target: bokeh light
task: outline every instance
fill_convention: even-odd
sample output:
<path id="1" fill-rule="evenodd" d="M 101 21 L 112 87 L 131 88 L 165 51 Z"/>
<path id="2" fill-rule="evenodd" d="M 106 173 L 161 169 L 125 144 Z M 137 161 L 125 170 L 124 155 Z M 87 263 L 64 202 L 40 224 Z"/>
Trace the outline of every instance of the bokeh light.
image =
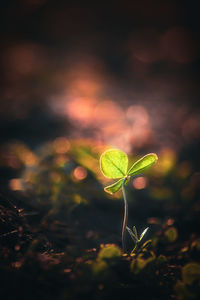
<path id="1" fill-rule="evenodd" d="M 64 137 L 59 137 L 55 139 L 53 143 L 54 148 L 56 153 L 61 154 L 65 154 L 70 148 L 70 143 L 68 139 Z"/>
<path id="2" fill-rule="evenodd" d="M 9 185 L 10 189 L 14 191 L 18 191 L 23 190 L 23 187 L 22 180 L 18 178 L 13 178 L 15 179 L 11 179 L 9 182 Z"/>
<path id="3" fill-rule="evenodd" d="M 76 180 L 82 180 L 86 178 L 87 177 L 87 173 L 86 169 L 80 166 L 79 166 L 75 168 L 73 172 L 73 175 Z"/>
<path id="4" fill-rule="evenodd" d="M 133 187 L 138 190 L 140 190 L 146 188 L 148 183 L 147 178 L 143 177 L 138 177 L 134 179 L 133 180 Z"/>

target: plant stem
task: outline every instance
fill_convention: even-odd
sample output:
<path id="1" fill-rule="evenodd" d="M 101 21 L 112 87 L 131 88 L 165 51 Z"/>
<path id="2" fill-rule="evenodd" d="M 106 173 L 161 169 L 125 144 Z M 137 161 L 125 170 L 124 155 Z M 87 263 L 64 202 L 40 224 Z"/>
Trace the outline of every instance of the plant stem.
<path id="1" fill-rule="evenodd" d="M 132 251 L 131 250 L 131 254 L 135 254 L 134 253 L 138 246 L 138 245 L 137 241 Z"/>
<path id="2" fill-rule="evenodd" d="M 126 177 L 123 181 L 122 186 L 122 190 L 124 201 L 124 217 L 123 221 L 122 234 L 122 247 L 124 253 L 125 251 L 125 239 L 126 229 L 128 218 L 128 205 L 126 196 L 125 191 L 125 183 L 127 179 Z"/>

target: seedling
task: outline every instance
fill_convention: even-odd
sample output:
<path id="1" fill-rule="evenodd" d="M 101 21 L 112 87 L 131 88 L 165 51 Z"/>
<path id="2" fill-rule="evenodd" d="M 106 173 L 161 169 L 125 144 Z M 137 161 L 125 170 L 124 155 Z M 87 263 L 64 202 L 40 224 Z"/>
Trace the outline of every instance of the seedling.
<path id="1" fill-rule="evenodd" d="M 129 233 L 134 240 L 137 245 L 141 240 L 144 236 L 148 229 L 147 227 L 141 235 L 138 240 L 137 231 L 134 225 L 132 232 L 127 226 L 128 216 L 128 205 L 125 192 L 125 186 L 129 181 L 131 176 L 134 176 L 139 174 L 148 168 L 156 162 L 158 158 L 156 154 L 152 153 L 148 154 L 144 156 L 138 160 L 128 169 L 128 159 L 127 155 L 123 151 L 116 149 L 111 149 L 106 151 L 101 155 L 100 160 L 100 166 L 101 170 L 105 177 L 113 179 L 120 179 L 112 184 L 104 188 L 105 191 L 111 194 L 113 194 L 122 188 L 122 192 L 124 200 L 124 216 L 122 230 L 122 243 L 123 253 L 125 250 L 125 234 L 127 229 Z"/>
<path id="2" fill-rule="evenodd" d="M 148 231 L 149 227 L 146 228 L 142 233 L 138 239 L 138 236 L 137 231 L 135 226 L 133 226 L 133 230 L 131 230 L 127 225 L 126 228 L 129 233 L 135 244 L 134 249 L 133 247 L 132 253 L 134 253 L 136 249 L 146 233 Z"/>

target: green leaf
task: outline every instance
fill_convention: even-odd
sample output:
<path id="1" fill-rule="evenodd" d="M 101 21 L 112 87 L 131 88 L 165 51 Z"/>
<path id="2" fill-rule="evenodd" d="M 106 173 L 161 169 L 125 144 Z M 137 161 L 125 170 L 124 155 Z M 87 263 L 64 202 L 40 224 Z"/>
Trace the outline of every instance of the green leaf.
<path id="1" fill-rule="evenodd" d="M 140 236 L 139 242 L 140 241 L 141 241 L 144 236 L 148 230 L 149 228 L 148 226 L 142 233 Z"/>
<path id="2" fill-rule="evenodd" d="M 105 177 L 114 179 L 116 178 L 120 178 L 125 176 L 127 172 L 128 162 L 128 158 L 126 154 L 120 150 L 116 149 L 111 149 L 106 151 L 101 155 L 100 160 L 100 167 Z"/>
<path id="3" fill-rule="evenodd" d="M 136 227 L 134 225 L 133 227 L 133 232 L 135 235 L 138 241 L 138 236 Z"/>
<path id="4" fill-rule="evenodd" d="M 118 181 L 104 188 L 105 191 L 111 194 L 113 194 L 119 190 L 122 186 L 122 184 L 124 180 L 124 178 L 123 178 Z M 126 186 L 129 180 L 129 178 L 127 178 L 125 182 L 125 184 Z"/>
<path id="5" fill-rule="evenodd" d="M 134 242 L 137 243 L 138 242 L 138 238 L 137 237 L 134 233 L 133 231 L 132 233 L 132 231 L 127 225 L 126 228 Z"/>
<path id="6" fill-rule="evenodd" d="M 123 178 L 118 181 L 104 188 L 105 191 L 111 194 L 113 194 L 119 190 L 122 186 L 122 185 L 124 178 Z"/>
<path id="7" fill-rule="evenodd" d="M 156 154 L 152 153 L 146 155 L 134 163 L 130 169 L 129 168 L 128 175 L 132 175 L 130 176 L 136 175 L 140 173 L 151 166 L 152 165 L 156 162 L 158 158 Z"/>

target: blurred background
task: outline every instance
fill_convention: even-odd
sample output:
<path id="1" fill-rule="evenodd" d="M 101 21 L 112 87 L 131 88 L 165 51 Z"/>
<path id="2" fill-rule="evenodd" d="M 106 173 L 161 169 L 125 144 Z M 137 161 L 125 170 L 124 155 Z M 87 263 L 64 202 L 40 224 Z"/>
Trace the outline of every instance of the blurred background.
<path id="1" fill-rule="evenodd" d="M 197 7 L 186 2 L 172 1 L 110 1 L 106 4 L 77 1 L 29 0 L 4 2 L 1 9 L 1 50 L 0 54 L 1 76 L 0 104 L 1 144 L 0 158 L 1 176 L 1 187 L 8 187 L 12 190 L 23 190 L 21 183 L 16 178 L 24 168 L 39 165 L 41 154 L 35 154 L 41 146 L 48 152 L 47 142 L 50 143 L 56 153 L 65 154 L 70 148 L 70 140 L 89 140 L 95 153 L 99 152 L 97 159 L 104 148 L 109 147 L 119 148 L 131 154 L 143 154 L 147 152 L 156 152 L 163 159 L 158 167 L 160 174 L 168 173 L 177 163 L 180 168 L 179 173 L 186 177 L 192 174 L 199 178 L 199 148 L 200 129 L 199 82 L 200 48 Z M 99 169 L 97 163 L 94 168 Z M 147 184 L 142 182 L 141 187 Z M 80 160 L 86 162 L 84 157 Z"/>
<path id="2" fill-rule="evenodd" d="M 109 1 L 105 4 L 96 2 L 92 3 L 85 1 L 22 0 L 18 1 L 8 1 L 1 5 L 1 50 L 0 54 L 1 74 L 0 109 L 1 143 L 15 138 L 25 142 L 33 147 L 58 136 L 79 137 L 88 137 L 118 147 L 129 152 L 137 152 L 147 146 L 153 150 L 168 146 L 177 152 L 188 143 L 196 143 L 200 136 L 199 107 L 199 68 L 200 56 L 199 48 L 198 11 L 194 3 L 190 7 L 186 1 L 128 1 Z"/>
<path id="3" fill-rule="evenodd" d="M 191 261 L 199 261 L 200 241 L 199 237 L 200 219 L 200 160 L 199 156 L 200 134 L 200 64 L 199 11 L 196 2 L 172 0 L 149 0 L 97 1 L 13 0 L 2 2 L 0 13 L 0 36 L 1 40 L 0 61 L 1 78 L 0 93 L 0 237 L 1 241 L 0 262 L 2 266 L 5 290 L 6 295 L 12 286 L 21 294 L 22 289 L 32 299 L 39 299 L 38 294 L 44 299 L 58 299 L 58 293 L 64 295 L 62 299 L 79 299 L 84 295 L 96 293 L 93 274 L 86 277 L 81 264 L 88 268 L 89 259 L 95 263 L 97 250 L 101 243 L 114 243 L 121 247 L 121 232 L 123 205 L 120 192 L 113 196 L 106 194 L 102 188 L 110 182 L 104 178 L 99 169 L 99 157 L 105 149 L 112 147 L 121 149 L 129 155 L 130 163 L 150 152 L 156 152 L 159 158 L 158 163 L 147 172 L 132 179 L 127 187 L 127 196 L 129 203 L 129 227 L 136 225 L 140 233 L 145 227 L 151 226 L 146 238 L 152 238 L 152 248 L 156 256 L 165 255 L 168 266 L 163 278 L 158 280 L 160 269 L 155 274 L 155 284 L 145 289 L 136 282 L 131 282 L 133 291 L 148 293 L 152 289 L 156 294 L 164 282 L 162 299 L 175 299 L 173 289 L 177 279 L 181 279 L 181 267 Z M 106 284 L 112 290 L 109 280 L 122 275 L 115 287 L 117 296 L 121 285 L 122 295 L 129 292 L 126 275 L 131 270 L 126 262 L 131 259 L 122 257 L 125 269 L 109 277 L 102 282 L 101 272 L 96 284 L 100 294 Z M 190 295 L 178 283 L 179 300 L 192 299 L 194 290 L 192 285 Z M 126 247 L 131 251 L 134 243 L 129 239 Z M 144 284 L 152 284 L 152 271 Z M 200 267 L 198 262 L 195 273 L 199 277 Z M 66 275 L 69 281 L 66 286 Z"/>
<path id="4" fill-rule="evenodd" d="M 92 143 L 91 149 L 97 152 L 107 147 L 116 147 L 132 154 L 144 154 L 148 151 L 158 153 L 163 160 L 159 165 L 160 173 L 165 173 L 171 170 L 175 164 L 180 164 L 180 173 L 185 176 L 193 174 L 199 178 L 199 148 L 200 129 L 199 82 L 200 48 L 197 7 L 186 2 L 174 1 L 110 1 L 106 4 L 81 1 L 23 0 L 6 2 L 1 6 L 1 50 L 0 54 L 1 76 L 0 104 L 1 142 L 0 162 L 1 170 L 1 186 L 16 190 L 23 188 L 15 178 L 22 168 L 39 165 L 38 157 L 34 153 L 39 147 L 48 148 L 46 143 L 50 143 L 56 153 L 63 154 L 70 149 L 70 140 L 84 139 Z M 146 183 L 140 184 L 145 187 Z"/>
<path id="5" fill-rule="evenodd" d="M 81 139 L 90 140 L 94 152 L 102 151 L 106 147 L 116 147 L 132 154 L 146 154 L 146 152 L 156 152 L 163 159 L 158 168 L 164 174 L 172 169 L 175 164 L 180 164 L 180 173 L 185 172 L 185 176 L 193 174 L 199 178 L 199 148 L 200 129 L 199 82 L 200 48 L 197 7 L 193 4 L 189 6 L 187 2 L 168 1 L 110 1 L 106 4 L 81 1 L 23 0 L 3 3 L 1 10 L 1 50 L 0 54 L 1 76 L 0 104 L 1 144 L 0 158 L 1 174 L 1 186 L 14 190 L 23 189 L 16 178 L 24 168 L 39 165 L 39 158 L 33 152 L 42 147 L 49 150 L 46 143 L 50 143 L 56 153 L 65 154 L 70 148 L 70 139 L 75 140 Z"/>

